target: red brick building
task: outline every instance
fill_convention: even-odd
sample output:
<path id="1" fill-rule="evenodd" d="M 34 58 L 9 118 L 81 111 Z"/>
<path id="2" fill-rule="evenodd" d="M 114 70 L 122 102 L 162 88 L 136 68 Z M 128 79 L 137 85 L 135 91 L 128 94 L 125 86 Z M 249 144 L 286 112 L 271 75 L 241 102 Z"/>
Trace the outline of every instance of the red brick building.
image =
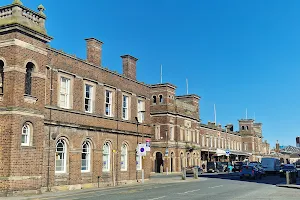
<path id="1" fill-rule="evenodd" d="M 220 125 L 210 122 L 206 124 L 201 123 L 200 116 L 200 108 L 199 103 L 200 97 L 194 94 L 181 96 L 176 96 L 176 86 L 167 83 L 165 84 L 157 84 L 151 86 L 151 105 L 150 105 L 152 124 L 152 131 L 154 135 L 151 146 L 151 152 L 152 172 L 162 172 L 160 171 L 176 172 L 180 171 L 183 167 L 196 165 L 200 166 L 208 161 L 229 161 L 243 160 L 247 158 L 251 160 L 259 160 L 263 156 L 269 154 L 269 143 L 262 141 L 262 123 L 254 123 L 254 120 L 249 119 L 243 120 L 239 120 L 239 131 L 234 131 L 232 124 L 226 125 L 224 129 Z M 225 153 L 227 149 L 231 151 L 228 159 Z"/>
<path id="2" fill-rule="evenodd" d="M 150 155 L 143 158 L 135 155 L 137 144 L 147 139 L 151 138 L 149 86 L 136 80 L 136 65 L 137 59 L 129 55 L 121 56 L 123 65 L 123 74 L 114 73 L 101 65 L 102 42 L 93 38 L 86 39 L 87 47 L 87 59 L 83 60 L 52 48 L 48 44 L 52 39 L 47 33 L 45 27 L 46 19 L 43 6 L 39 6 L 37 13 L 23 6 L 19 0 L 15 0 L 12 5 L 0 7 L 0 143 L 0 193 L 8 195 L 18 190 L 30 190 L 53 189 L 61 185 L 68 185 L 68 188 L 80 188 L 97 186 L 98 182 L 102 185 L 111 185 L 141 179 L 142 168 L 145 172 L 145 178 L 149 178 L 150 170 Z"/>

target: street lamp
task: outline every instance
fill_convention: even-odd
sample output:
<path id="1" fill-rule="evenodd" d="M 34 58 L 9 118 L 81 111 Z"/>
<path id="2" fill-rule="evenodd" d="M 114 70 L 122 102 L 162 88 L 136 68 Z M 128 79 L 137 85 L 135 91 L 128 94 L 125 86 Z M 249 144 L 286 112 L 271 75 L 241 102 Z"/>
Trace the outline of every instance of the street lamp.
<path id="1" fill-rule="evenodd" d="M 138 138 L 139 134 L 138 127 L 140 123 L 139 120 L 138 116 L 136 117 L 135 117 L 137 129 L 136 128 L 137 140 L 137 149 L 138 147 L 138 143 L 139 145 Z M 136 179 L 138 183 L 138 171 L 136 168 Z M 140 164 L 142 167 L 142 172 L 143 170 L 143 162 L 140 163 Z M 142 131 L 142 143 L 143 141 L 144 135 Z M 138 111 L 143 114 L 146 112 L 144 111 Z M 136 166 L 138 161 L 136 158 Z M 141 119 L 141 123 L 143 122 L 142 120 L 144 119 Z M 137 151 L 136 154 L 138 153 Z M 137 156 L 136 157 L 137 159 Z"/>

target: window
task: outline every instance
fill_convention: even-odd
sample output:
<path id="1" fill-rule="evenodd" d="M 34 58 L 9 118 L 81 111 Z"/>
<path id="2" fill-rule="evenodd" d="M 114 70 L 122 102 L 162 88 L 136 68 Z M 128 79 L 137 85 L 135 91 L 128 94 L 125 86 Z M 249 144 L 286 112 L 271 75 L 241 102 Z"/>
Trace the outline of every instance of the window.
<path id="1" fill-rule="evenodd" d="M 4 81 L 4 63 L 1 59 L 0 61 L 0 93 L 1 95 L 4 91 L 3 89 Z"/>
<path id="2" fill-rule="evenodd" d="M 125 144 L 123 144 L 121 150 L 121 170 L 123 171 L 127 171 L 127 156 L 128 158 L 127 153 L 127 145 Z"/>
<path id="3" fill-rule="evenodd" d="M 210 137 L 210 147 L 213 147 L 213 139 L 214 138 Z"/>
<path id="4" fill-rule="evenodd" d="M 159 103 L 163 103 L 163 96 L 161 95 L 159 95 Z"/>
<path id="5" fill-rule="evenodd" d="M 195 142 L 196 142 L 196 135 L 195 131 L 190 132 L 192 133 L 193 137 L 192 141 Z"/>
<path id="6" fill-rule="evenodd" d="M 157 104 L 156 103 L 157 99 L 156 101 L 156 96 L 153 96 L 153 104 Z"/>
<path id="7" fill-rule="evenodd" d="M 218 146 L 216 147 L 221 148 L 221 142 L 219 136 L 218 139 Z"/>
<path id="8" fill-rule="evenodd" d="M 32 83 L 32 73 L 34 66 L 34 64 L 30 62 L 28 64 L 27 62 L 26 68 L 25 83 L 25 94 L 30 95 L 31 95 Z"/>
<path id="9" fill-rule="evenodd" d="M 138 120 L 140 123 L 144 122 L 144 115 L 145 109 L 145 105 L 144 101 L 143 101 L 139 99 L 137 103 L 138 103 L 138 109 L 137 107 L 138 113 L 137 112 L 138 116 Z"/>
<path id="10" fill-rule="evenodd" d="M 141 170 L 142 168 L 142 156 L 141 156 L 137 154 L 136 155 L 136 170 Z"/>
<path id="11" fill-rule="evenodd" d="M 85 102 L 84 100 L 85 107 L 85 111 L 91 113 L 93 110 L 93 86 L 86 84 L 85 85 Z"/>
<path id="12" fill-rule="evenodd" d="M 181 141 L 185 140 L 183 139 L 184 137 L 183 131 L 184 131 L 181 127 L 180 132 L 180 141 Z"/>
<path id="13" fill-rule="evenodd" d="M 24 124 L 24 125 L 22 129 L 22 133 L 21 144 L 23 146 L 29 146 L 30 142 L 30 138 L 31 136 L 30 131 L 31 133 L 31 128 L 29 124 L 28 123 Z"/>
<path id="14" fill-rule="evenodd" d="M 85 172 L 89 172 L 90 170 L 90 161 L 91 159 L 90 154 L 91 150 L 90 143 L 86 141 L 82 144 L 82 156 L 81 160 L 82 158 L 81 167 L 81 171 Z"/>
<path id="15" fill-rule="evenodd" d="M 206 146 L 209 147 L 209 137 L 206 137 Z"/>
<path id="16" fill-rule="evenodd" d="M 224 149 L 224 138 L 222 138 L 222 149 Z"/>
<path id="17" fill-rule="evenodd" d="M 217 139 L 218 138 L 214 137 L 214 147 L 217 147 Z"/>
<path id="18" fill-rule="evenodd" d="M 201 138 L 202 136 L 202 145 L 204 148 L 205 144 L 205 138 L 202 134 Z"/>
<path id="19" fill-rule="evenodd" d="M 246 127 L 242 126 L 242 130 L 245 130 L 245 128 Z"/>
<path id="20" fill-rule="evenodd" d="M 250 127 L 246 126 L 246 130 L 249 130 L 249 128 Z"/>
<path id="21" fill-rule="evenodd" d="M 155 126 L 155 139 L 158 140 L 160 139 L 160 126 Z"/>
<path id="22" fill-rule="evenodd" d="M 110 147 L 109 143 L 106 142 L 103 146 L 103 165 L 102 170 L 105 171 L 110 171 Z"/>
<path id="23" fill-rule="evenodd" d="M 70 108 L 70 79 L 63 77 L 61 77 L 60 84 L 60 107 L 65 108 Z"/>
<path id="24" fill-rule="evenodd" d="M 56 144 L 56 148 L 55 167 L 55 172 L 61 173 L 66 172 L 66 145 L 64 140 L 63 139 L 59 139 Z"/>
<path id="25" fill-rule="evenodd" d="M 112 116 L 112 92 L 108 90 L 106 90 L 105 93 L 105 115 L 108 116 Z"/>
<path id="26" fill-rule="evenodd" d="M 128 120 L 129 116 L 128 118 L 128 107 L 129 103 L 128 100 L 129 102 L 129 97 L 124 95 L 123 94 L 123 98 L 122 111 L 122 117 L 124 120 Z"/>
<path id="27" fill-rule="evenodd" d="M 199 132 L 198 131 L 196 132 L 197 136 L 197 144 L 199 144 Z"/>
<path id="28" fill-rule="evenodd" d="M 170 140 L 173 141 L 174 139 L 174 127 L 172 126 L 170 126 Z"/>

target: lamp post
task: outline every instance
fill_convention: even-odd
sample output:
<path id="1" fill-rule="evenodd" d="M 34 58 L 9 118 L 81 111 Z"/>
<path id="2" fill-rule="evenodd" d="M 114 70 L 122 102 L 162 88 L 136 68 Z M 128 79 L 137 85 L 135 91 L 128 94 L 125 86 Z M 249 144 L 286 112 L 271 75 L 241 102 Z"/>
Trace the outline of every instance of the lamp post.
<path id="1" fill-rule="evenodd" d="M 169 165 L 168 160 L 168 152 L 169 154 L 168 147 L 168 129 L 166 129 L 165 132 L 166 138 L 165 136 L 166 140 L 166 148 L 165 152 L 166 158 L 166 170 L 168 176 L 168 163 Z"/>
<path id="2" fill-rule="evenodd" d="M 140 120 L 142 122 L 139 122 L 139 118 L 137 117 L 139 116 L 135 117 L 137 129 L 136 128 L 137 140 L 137 147 L 138 149 L 138 144 L 139 144 L 138 140 L 139 134 L 138 127 L 140 123 L 143 123 L 144 117 L 140 116 L 141 119 Z M 138 171 L 136 168 L 136 179 L 138 183 Z M 140 163 L 140 164 L 142 167 L 142 178 L 143 176 L 143 162 Z M 142 115 L 146 112 L 144 111 L 139 111 L 138 116 L 139 114 L 140 112 Z M 142 134 L 142 141 L 143 143 L 144 136 L 143 131 Z M 136 158 L 136 166 L 138 161 Z M 139 152 L 136 152 L 136 156 L 137 154 Z M 137 159 L 137 156 L 136 157 Z"/>

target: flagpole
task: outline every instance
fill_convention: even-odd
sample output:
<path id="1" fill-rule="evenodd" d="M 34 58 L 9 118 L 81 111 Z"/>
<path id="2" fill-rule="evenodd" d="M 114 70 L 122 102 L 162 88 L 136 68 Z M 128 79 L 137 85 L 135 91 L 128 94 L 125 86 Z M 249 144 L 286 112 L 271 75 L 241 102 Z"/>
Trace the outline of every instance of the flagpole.
<path id="1" fill-rule="evenodd" d="M 186 83 L 187 95 L 188 93 L 188 79 L 186 79 Z"/>
<path id="2" fill-rule="evenodd" d="M 161 65 L 161 78 L 160 76 L 161 80 L 161 81 L 160 81 L 162 85 L 162 64 Z"/>
<path id="3" fill-rule="evenodd" d="M 216 118 L 216 107 L 214 103 L 214 113 L 215 121 L 215 125 L 217 125 Z"/>

